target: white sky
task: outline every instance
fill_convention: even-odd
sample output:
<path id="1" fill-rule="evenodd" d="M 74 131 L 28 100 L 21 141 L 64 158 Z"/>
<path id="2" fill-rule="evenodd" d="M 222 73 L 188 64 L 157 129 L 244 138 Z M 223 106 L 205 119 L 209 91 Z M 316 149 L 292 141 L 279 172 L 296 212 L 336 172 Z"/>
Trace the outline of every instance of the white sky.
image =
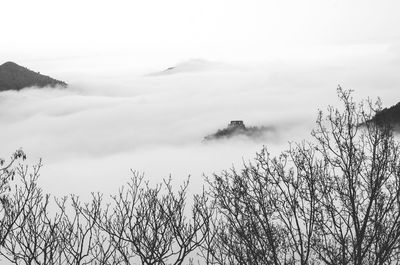
<path id="1" fill-rule="evenodd" d="M 191 58 L 204 58 L 221 61 L 260 61 L 272 59 L 314 57 L 329 53 L 345 53 L 360 49 L 376 49 L 377 45 L 383 49 L 398 45 L 400 38 L 400 1 L 396 0 L 278 0 L 248 0 L 244 1 L 230 0 L 156 0 L 134 1 L 71 0 L 67 1 L 51 0 L 16 0 L 10 1 L 2 0 L 0 22 L 1 27 L 0 50 L 0 60 L 27 61 L 60 59 L 80 57 L 95 57 L 118 56 L 134 60 L 137 65 L 148 65 L 153 63 L 168 62 L 173 63 Z"/>

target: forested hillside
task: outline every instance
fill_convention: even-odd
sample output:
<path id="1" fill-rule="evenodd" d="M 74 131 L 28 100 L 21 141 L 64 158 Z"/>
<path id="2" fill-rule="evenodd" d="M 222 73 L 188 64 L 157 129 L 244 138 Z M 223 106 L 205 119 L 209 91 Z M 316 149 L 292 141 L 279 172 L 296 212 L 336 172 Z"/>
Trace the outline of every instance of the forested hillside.
<path id="1" fill-rule="evenodd" d="M 33 87 L 31 86 L 40 87 L 44 87 L 48 86 L 53 87 L 58 86 L 62 87 L 66 87 L 67 85 L 65 82 L 57 80 L 45 75 L 32 71 L 27 68 L 12 62 L 6 62 L 0 66 L 0 91 L 11 90 L 20 90 L 26 87 Z"/>

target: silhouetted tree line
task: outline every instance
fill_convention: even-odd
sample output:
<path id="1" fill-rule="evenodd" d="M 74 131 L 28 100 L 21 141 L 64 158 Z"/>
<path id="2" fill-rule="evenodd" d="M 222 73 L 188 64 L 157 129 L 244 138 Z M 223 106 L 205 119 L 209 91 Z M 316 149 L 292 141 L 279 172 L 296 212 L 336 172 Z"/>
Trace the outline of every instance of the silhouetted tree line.
<path id="1" fill-rule="evenodd" d="M 351 97 L 351 92 L 338 88 L 338 94 L 344 106 L 342 111 L 329 106 L 327 115 L 320 111 L 312 134 L 315 141 L 293 143 L 288 150 L 275 157 L 264 148 L 253 162 L 245 164 L 242 170 L 233 169 L 207 177 L 204 191 L 191 199 L 187 199 L 188 179 L 175 191 L 170 179 L 151 187 L 141 174 L 134 172 L 129 183 L 120 189 L 118 193 L 109 199 L 98 193 L 92 194 L 92 200 L 83 204 L 78 197 L 73 196 L 56 199 L 44 193 L 37 185 L 41 163 L 29 170 L 23 165 L 15 166 L 16 160 L 25 158 L 23 151 L 16 151 L 8 164 L 1 159 L 0 180 L 1 223 L 0 232 L 0 256 L 14 264 L 259 264 L 398 264 L 400 259 L 400 154 L 399 143 L 394 137 L 390 127 L 369 123 L 380 103 L 357 104 Z"/>

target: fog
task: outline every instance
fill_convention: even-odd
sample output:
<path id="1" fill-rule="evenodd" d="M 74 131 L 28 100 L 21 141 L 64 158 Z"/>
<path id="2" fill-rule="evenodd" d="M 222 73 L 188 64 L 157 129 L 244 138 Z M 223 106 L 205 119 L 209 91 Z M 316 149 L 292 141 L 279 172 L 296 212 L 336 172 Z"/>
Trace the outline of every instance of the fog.
<path id="1" fill-rule="evenodd" d="M 130 178 L 130 169 L 145 173 L 147 180 L 155 183 L 171 175 L 175 183 L 179 183 L 191 175 L 191 192 L 199 191 L 203 183 L 203 175 L 210 175 L 235 166 L 239 168 L 265 146 L 275 155 L 289 146 L 287 142 L 308 139 L 314 124 L 318 109 L 325 109 L 329 104 L 337 106 L 336 89 L 339 84 L 344 88 L 355 90 L 354 97 L 358 100 L 368 97 L 381 97 L 385 107 L 399 102 L 397 89 L 400 85 L 398 48 L 385 46 L 350 55 L 346 53 L 335 58 L 330 54 L 319 60 L 312 58 L 303 61 L 273 60 L 264 63 L 240 64 L 195 59 L 175 62 L 168 65 L 156 65 L 151 69 L 142 69 L 118 62 L 100 64 L 98 60 L 82 59 L 63 61 L 54 61 L 26 66 L 62 80 L 70 84 L 67 89 L 43 88 L 29 88 L 18 91 L 8 91 L 0 93 L 1 152 L 0 157 L 6 158 L 15 150 L 21 147 L 28 154 L 28 163 L 33 164 L 42 159 L 44 166 L 41 172 L 40 183 L 46 191 L 58 195 L 73 193 L 86 197 L 93 191 L 113 193 Z M 247 126 L 264 126 L 273 127 L 275 132 L 260 139 L 241 137 L 203 143 L 203 137 L 225 127 L 232 120 L 243 120 Z M 164 71 L 167 67 L 174 67 L 172 72 Z M 89 65 L 98 65 L 94 71 Z"/>

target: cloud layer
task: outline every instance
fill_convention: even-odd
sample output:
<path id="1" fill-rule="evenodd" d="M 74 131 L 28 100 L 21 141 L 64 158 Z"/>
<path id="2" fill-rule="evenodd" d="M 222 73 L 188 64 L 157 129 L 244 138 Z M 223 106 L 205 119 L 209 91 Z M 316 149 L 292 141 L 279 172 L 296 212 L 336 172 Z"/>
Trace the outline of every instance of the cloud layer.
<path id="1" fill-rule="evenodd" d="M 400 83 L 396 70 L 399 63 L 386 54 L 382 57 L 372 55 L 367 58 L 371 64 L 361 63 L 366 59 L 355 58 L 343 63 L 331 62 L 322 64 L 317 62 L 302 65 L 282 63 L 274 63 L 252 66 L 209 68 L 206 72 L 203 65 L 200 71 L 178 72 L 173 75 L 150 76 L 123 74 L 116 72 L 102 78 L 76 76 L 68 89 L 41 89 L 29 88 L 18 92 L 10 91 L 0 93 L 1 152 L 0 157 L 6 157 L 21 146 L 33 162 L 43 157 L 42 185 L 55 194 L 66 194 L 74 192 L 83 195 L 91 191 L 113 192 L 128 179 L 130 168 L 147 173 L 149 180 L 156 182 L 172 173 L 177 183 L 191 174 L 195 189 L 201 187 L 203 173 L 210 174 L 235 165 L 239 166 L 245 160 L 251 159 L 264 144 L 277 153 L 287 146 L 287 141 L 307 138 L 314 122 L 318 108 L 324 109 L 328 104 L 336 104 L 335 91 L 337 84 L 356 90 L 355 97 L 360 98 L 381 96 L 386 106 L 398 102 L 396 91 Z M 202 144 L 202 138 L 224 126 L 231 120 L 243 120 L 246 124 L 254 126 L 272 126 L 276 131 L 261 141 L 250 141 L 241 137 L 220 142 Z"/>

